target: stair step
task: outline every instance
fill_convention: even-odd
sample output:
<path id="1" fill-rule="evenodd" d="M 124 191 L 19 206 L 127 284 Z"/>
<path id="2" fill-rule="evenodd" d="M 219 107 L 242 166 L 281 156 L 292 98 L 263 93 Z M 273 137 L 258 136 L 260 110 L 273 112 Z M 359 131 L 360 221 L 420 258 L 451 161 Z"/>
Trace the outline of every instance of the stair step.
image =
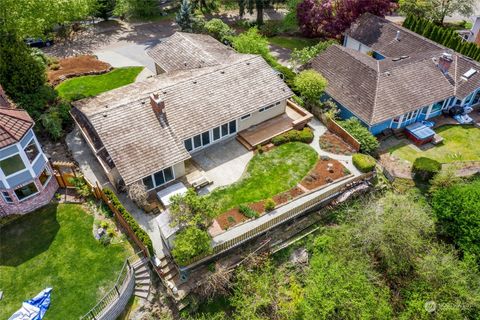
<path id="1" fill-rule="evenodd" d="M 146 279 L 146 278 L 144 279 L 140 279 L 136 280 L 138 279 L 135 280 L 135 284 L 140 286 L 141 285 L 150 285 L 150 278 Z"/>
<path id="2" fill-rule="evenodd" d="M 149 270 L 146 266 L 143 266 L 139 267 L 135 269 L 133 270 L 135 270 L 135 274 L 146 272 L 150 271 Z"/>
<path id="3" fill-rule="evenodd" d="M 170 280 L 178 273 L 176 272 L 172 273 L 170 273 L 165 276 L 165 280 Z"/>
<path id="4" fill-rule="evenodd" d="M 187 300 L 181 300 L 183 301 L 179 301 L 181 302 L 177 304 L 177 307 L 180 312 L 182 310 L 189 305 L 189 301 Z"/>
<path id="5" fill-rule="evenodd" d="M 170 263 L 166 257 L 164 257 L 160 259 L 160 266 L 159 264 L 158 268 L 163 268 L 169 264 Z"/>
<path id="6" fill-rule="evenodd" d="M 148 285 L 144 286 L 146 285 L 141 285 L 143 286 L 136 286 L 135 288 L 135 292 L 149 292 L 150 290 L 150 286 Z"/>
<path id="7" fill-rule="evenodd" d="M 245 148 L 250 151 L 254 149 L 252 145 L 246 140 L 242 137 L 242 136 L 238 135 L 236 136 L 236 140 L 242 144 Z"/>
<path id="8" fill-rule="evenodd" d="M 165 267 L 161 268 L 160 271 L 164 274 L 166 274 L 175 269 L 174 265 L 170 263 L 171 264 L 169 264 Z"/>
<path id="9" fill-rule="evenodd" d="M 135 289 L 134 295 L 140 298 L 147 299 L 149 295 L 149 292 L 143 292 L 145 291 L 137 292 Z"/>
<path id="10" fill-rule="evenodd" d="M 138 261 L 133 264 L 132 265 L 133 269 L 135 270 L 143 267 L 147 267 L 148 261 L 144 259 Z"/>

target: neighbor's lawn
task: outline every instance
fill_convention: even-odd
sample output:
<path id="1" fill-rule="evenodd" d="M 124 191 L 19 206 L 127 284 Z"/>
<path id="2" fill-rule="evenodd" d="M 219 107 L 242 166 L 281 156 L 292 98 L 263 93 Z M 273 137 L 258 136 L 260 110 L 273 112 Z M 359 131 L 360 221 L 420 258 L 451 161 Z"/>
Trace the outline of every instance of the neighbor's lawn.
<path id="1" fill-rule="evenodd" d="M 297 142 L 282 145 L 268 152 L 261 154 L 256 154 L 249 163 L 244 177 L 239 181 L 227 187 L 216 189 L 209 195 L 210 199 L 219 206 L 219 213 L 226 211 L 239 205 L 262 200 L 288 190 L 295 186 L 309 171 L 315 164 L 317 160 L 317 154 L 310 146 Z"/>
<path id="2" fill-rule="evenodd" d="M 421 157 L 426 157 L 445 163 L 457 161 L 480 160 L 480 129 L 473 126 L 446 125 L 434 130 L 444 138 L 443 144 L 441 144 L 425 151 L 418 151 L 408 144 L 409 145 L 401 145 L 390 148 L 389 152 L 398 157 L 409 161 L 413 163 L 416 158 Z"/>
<path id="3" fill-rule="evenodd" d="M 125 258 L 131 254 L 131 248 L 127 242 L 105 247 L 94 239 L 92 231 L 93 217 L 85 212 L 80 205 L 65 204 L 56 206 L 52 204 L 16 220 L 0 229 L 0 288 L 3 292 L 3 297 L 0 301 L 0 319 L 6 319 L 21 307 L 22 302 L 33 297 L 42 290 L 49 286 L 53 288 L 50 307 L 44 319 L 77 319 L 91 309 L 116 280 Z"/>
<path id="4" fill-rule="evenodd" d="M 67 100 L 77 100 L 84 97 L 90 97 L 134 82 L 139 73 L 143 70 L 143 67 L 125 67 L 123 68 L 118 68 L 105 74 L 84 76 L 73 78 L 65 81 L 58 85 L 56 89 L 61 97 Z"/>
<path id="5" fill-rule="evenodd" d="M 275 36 L 270 38 L 269 39 L 270 44 L 285 48 L 292 50 L 296 48 L 297 49 L 302 49 L 308 46 L 312 46 L 319 42 L 311 39 L 310 39 L 294 37 L 280 36 Z"/>

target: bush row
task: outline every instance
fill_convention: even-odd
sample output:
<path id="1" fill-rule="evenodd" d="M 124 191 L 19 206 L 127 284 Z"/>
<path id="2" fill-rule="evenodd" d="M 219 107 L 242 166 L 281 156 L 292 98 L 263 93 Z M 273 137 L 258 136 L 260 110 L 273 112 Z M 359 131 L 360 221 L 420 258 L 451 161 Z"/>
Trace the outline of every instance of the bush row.
<path id="1" fill-rule="evenodd" d="M 108 188 L 104 188 L 103 191 L 106 196 L 113 205 L 119 212 L 130 227 L 137 237 L 146 247 L 149 251 L 150 255 L 154 253 L 153 246 L 152 242 L 148 234 L 144 231 L 133 217 L 124 207 L 118 199 L 114 192 Z"/>
<path id="2" fill-rule="evenodd" d="M 364 173 L 371 172 L 375 168 L 376 162 L 374 158 L 369 155 L 357 153 L 352 156 L 352 159 L 353 163 L 357 169 Z"/>
<path id="3" fill-rule="evenodd" d="M 299 130 L 292 130 L 284 133 L 273 138 L 272 138 L 271 142 L 275 145 L 277 146 L 285 143 L 292 142 L 296 141 L 306 143 L 310 143 L 312 142 L 314 137 L 313 133 L 311 129 L 307 127 L 303 128 L 305 129 Z"/>
<path id="4" fill-rule="evenodd" d="M 406 19 L 403 24 L 404 27 L 431 40 L 443 45 L 454 50 L 475 60 L 480 61 L 480 47 L 473 43 L 463 41 L 455 30 L 439 26 L 429 20 L 409 15 Z"/>
<path id="5" fill-rule="evenodd" d="M 357 139 L 360 144 L 360 151 L 363 153 L 372 154 L 376 151 L 379 146 L 379 142 L 368 130 L 365 126 L 363 126 L 357 118 L 353 117 L 343 121 L 338 121 L 338 124 L 341 126 L 356 139 Z"/>

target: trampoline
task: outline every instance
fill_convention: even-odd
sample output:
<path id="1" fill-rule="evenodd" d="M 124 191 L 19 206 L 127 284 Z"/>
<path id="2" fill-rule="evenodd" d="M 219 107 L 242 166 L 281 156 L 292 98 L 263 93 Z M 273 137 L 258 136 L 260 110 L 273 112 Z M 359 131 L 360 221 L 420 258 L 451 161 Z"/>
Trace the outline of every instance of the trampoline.
<path id="1" fill-rule="evenodd" d="M 428 143 L 432 141 L 434 137 L 435 133 L 432 129 L 423 124 L 419 122 L 417 122 L 406 127 L 406 133 L 407 137 L 415 143 L 415 144 L 420 145 Z"/>

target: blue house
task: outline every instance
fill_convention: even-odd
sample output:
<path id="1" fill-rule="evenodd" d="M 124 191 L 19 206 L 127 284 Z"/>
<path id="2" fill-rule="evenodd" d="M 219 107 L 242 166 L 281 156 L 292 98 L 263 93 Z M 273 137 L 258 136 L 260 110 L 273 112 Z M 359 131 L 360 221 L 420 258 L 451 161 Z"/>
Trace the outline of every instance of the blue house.
<path id="1" fill-rule="evenodd" d="M 412 123 L 433 118 L 442 114 L 443 110 L 455 105 L 468 106 L 478 106 L 480 102 L 480 64 L 468 58 L 380 17 L 370 14 L 363 14 L 346 33 L 343 46 L 333 45 L 310 61 L 307 67 L 317 70 L 329 81 L 325 98 L 331 98 L 340 108 L 342 118 L 357 117 L 375 136 L 387 129 L 396 129 L 403 128 Z"/>

